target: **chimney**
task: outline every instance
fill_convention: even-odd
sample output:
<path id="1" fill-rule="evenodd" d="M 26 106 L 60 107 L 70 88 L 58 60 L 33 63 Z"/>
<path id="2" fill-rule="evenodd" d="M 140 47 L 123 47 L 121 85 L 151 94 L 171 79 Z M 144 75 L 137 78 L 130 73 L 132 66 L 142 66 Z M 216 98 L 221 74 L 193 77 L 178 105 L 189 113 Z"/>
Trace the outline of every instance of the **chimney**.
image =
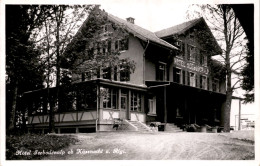
<path id="1" fill-rule="evenodd" d="M 129 18 L 126 18 L 127 22 L 129 22 L 133 24 L 134 24 L 134 21 L 135 19 L 131 17 L 127 17 Z"/>

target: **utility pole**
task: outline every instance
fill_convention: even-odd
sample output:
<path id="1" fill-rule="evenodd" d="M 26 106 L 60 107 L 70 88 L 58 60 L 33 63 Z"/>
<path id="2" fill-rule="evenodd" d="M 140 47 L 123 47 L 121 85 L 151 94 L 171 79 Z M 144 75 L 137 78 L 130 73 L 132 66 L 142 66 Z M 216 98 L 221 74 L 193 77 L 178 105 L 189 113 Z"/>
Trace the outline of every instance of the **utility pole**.
<path id="1" fill-rule="evenodd" d="M 241 99 L 239 99 L 239 110 L 238 123 L 238 130 L 241 130 Z"/>

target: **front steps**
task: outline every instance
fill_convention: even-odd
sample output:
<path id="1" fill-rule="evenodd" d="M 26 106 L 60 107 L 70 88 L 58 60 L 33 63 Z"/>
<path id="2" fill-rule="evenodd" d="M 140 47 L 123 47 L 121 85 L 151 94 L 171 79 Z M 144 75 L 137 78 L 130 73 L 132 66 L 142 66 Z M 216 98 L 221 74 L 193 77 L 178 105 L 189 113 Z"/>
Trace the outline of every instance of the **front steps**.
<path id="1" fill-rule="evenodd" d="M 141 122 L 137 121 L 129 121 L 129 123 L 130 123 L 134 126 L 135 126 L 137 130 L 135 131 L 146 132 L 151 132 L 152 130 L 145 124 Z"/>
<path id="2" fill-rule="evenodd" d="M 148 126 L 145 124 L 139 121 L 130 121 L 125 119 L 121 121 L 122 125 L 118 125 L 120 126 L 115 130 L 124 131 L 131 131 L 148 132 L 158 132 L 158 125 L 160 124 L 157 124 L 156 127 L 152 127 Z M 164 126 L 164 131 L 169 132 L 183 132 L 183 130 L 178 127 L 174 124 L 173 123 L 169 123 L 163 124 L 159 122 L 159 123 Z"/>
<path id="3" fill-rule="evenodd" d="M 166 123 L 165 126 L 164 130 L 168 132 L 183 132 L 183 130 L 178 127 L 176 127 L 178 126 L 172 123 Z"/>

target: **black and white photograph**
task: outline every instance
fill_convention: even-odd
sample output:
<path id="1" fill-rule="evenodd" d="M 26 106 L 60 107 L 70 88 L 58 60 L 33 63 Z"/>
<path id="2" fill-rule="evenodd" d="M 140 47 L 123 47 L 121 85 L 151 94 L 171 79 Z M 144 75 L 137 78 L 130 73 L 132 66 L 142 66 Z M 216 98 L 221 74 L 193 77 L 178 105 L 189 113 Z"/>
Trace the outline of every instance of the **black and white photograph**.
<path id="1" fill-rule="evenodd" d="M 206 161 L 214 166 L 214 161 L 232 161 L 237 164 L 259 165 L 259 129 L 259 1 L 240 2 L 226 1 L 203 1 L 151 0 L 138 0 L 75 1 L 39 2 L 23 1 L 14 3 L 8 0 L 1 2 L 1 145 L 1 165 L 13 165 L 19 161 L 43 164 L 38 161 L 52 162 L 48 166 L 57 161 L 80 161 L 87 163 L 93 161 L 115 161 L 119 165 L 130 165 L 129 161 L 173 161 L 186 161 L 190 164 L 194 161 Z"/>

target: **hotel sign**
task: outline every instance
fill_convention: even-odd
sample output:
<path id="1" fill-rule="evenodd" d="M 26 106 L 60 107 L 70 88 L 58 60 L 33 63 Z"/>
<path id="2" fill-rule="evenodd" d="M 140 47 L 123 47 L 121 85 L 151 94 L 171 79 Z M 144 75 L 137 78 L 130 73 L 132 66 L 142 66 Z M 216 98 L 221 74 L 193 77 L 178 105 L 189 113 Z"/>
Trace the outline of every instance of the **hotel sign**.
<path id="1" fill-rule="evenodd" d="M 207 67 L 204 67 L 196 64 L 192 62 L 187 62 L 183 60 L 176 58 L 174 58 L 174 64 L 177 66 L 189 69 L 189 70 L 205 74 L 208 74 L 209 71 Z"/>

